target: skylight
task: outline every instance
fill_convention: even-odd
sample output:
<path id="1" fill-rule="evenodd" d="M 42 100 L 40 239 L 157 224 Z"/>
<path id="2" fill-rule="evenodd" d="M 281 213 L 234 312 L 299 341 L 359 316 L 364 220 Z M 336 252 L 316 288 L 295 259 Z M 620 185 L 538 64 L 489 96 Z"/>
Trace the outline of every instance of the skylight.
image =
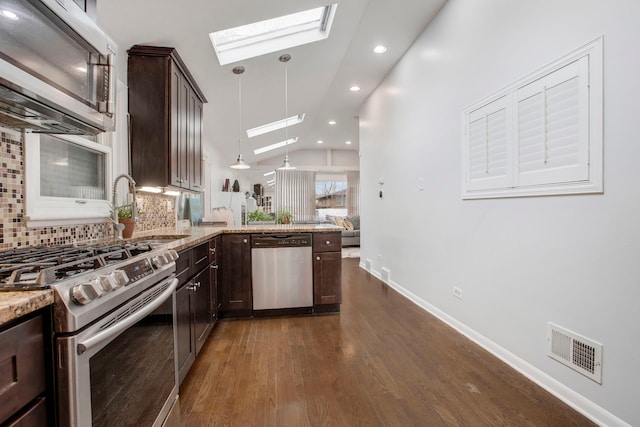
<path id="1" fill-rule="evenodd" d="M 325 39 L 328 37 L 337 6 L 336 2 L 335 4 L 330 5 L 236 27 L 210 33 L 209 36 L 218 57 L 220 64 L 224 65 L 273 52 Z"/>
<path id="2" fill-rule="evenodd" d="M 280 129 L 284 128 L 285 126 L 289 127 L 301 123 L 304 119 L 305 115 L 304 113 L 284 119 L 263 125 L 247 130 L 247 136 L 250 138 L 270 132 Z"/>
<path id="3" fill-rule="evenodd" d="M 298 142 L 298 137 L 297 137 L 286 140 L 263 147 L 255 149 L 254 150 L 254 154 L 256 155 L 283 147 L 286 145 L 290 145 L 295 143 Z"/>

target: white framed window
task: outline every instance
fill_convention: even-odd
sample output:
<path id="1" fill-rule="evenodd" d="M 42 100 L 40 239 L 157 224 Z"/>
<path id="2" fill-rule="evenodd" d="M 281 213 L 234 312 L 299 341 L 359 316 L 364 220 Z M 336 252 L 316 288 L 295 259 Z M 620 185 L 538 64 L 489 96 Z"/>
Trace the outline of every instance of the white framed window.
<path id="1" fill-rule="evenodd" d="M 62 225 L 101 222 L 112 213 L 109 200 L 111 188 L 111 148 L 78 136 L 68 135 L 54 135 L 27 133 L 25 137 L 25 178 L 26 198 L 25 202 L 26 222 L 27 227 Z"/>
<path id="2" fill-rule="evenodd" d="M 591 193 L 602 193 L 603 108 L 602 36 L 596 40 L 466 109 L 463 113 L 463 126 L 462 199 Z"/>

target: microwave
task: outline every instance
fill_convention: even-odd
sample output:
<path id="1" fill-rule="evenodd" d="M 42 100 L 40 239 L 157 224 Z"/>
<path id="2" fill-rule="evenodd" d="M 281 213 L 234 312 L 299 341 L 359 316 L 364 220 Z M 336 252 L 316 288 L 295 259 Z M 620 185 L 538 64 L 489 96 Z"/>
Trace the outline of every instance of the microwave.
<path id="1" fill-rule="evenodd" d="M 116 62 L 117 46 L 73 0 L 0 0 L 0 125 L 10 128 L 39 133 L 93 135 L 115 129 L 115 108 Z"/>

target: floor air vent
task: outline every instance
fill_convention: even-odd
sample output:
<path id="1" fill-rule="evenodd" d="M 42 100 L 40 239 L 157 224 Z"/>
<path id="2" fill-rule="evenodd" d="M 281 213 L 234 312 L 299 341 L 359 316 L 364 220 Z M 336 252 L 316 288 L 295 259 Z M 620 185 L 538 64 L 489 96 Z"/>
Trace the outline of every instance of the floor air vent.
<path id="1" fill-rule="evenodd" d="M 596 382 L 602 384 L 602 353 L 603 345 L 591 340 L 551 323 L 548 323 L 548 333 L 549 351 L 548 355 L 552 358 L 566 365 Z"/>

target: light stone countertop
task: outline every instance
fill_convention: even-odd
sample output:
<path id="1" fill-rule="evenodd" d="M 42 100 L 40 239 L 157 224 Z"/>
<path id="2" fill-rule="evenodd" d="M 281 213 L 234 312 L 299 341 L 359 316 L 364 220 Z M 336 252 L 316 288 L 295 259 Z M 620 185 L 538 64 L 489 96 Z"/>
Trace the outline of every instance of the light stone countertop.
<path id="1" fill-rule="evenodd" d="M 0 292 L 0 326 L 10 322 L 23 316 L 50 305 L 54 303 L 54 294 L 53 290 L 47 289 L 48 290 L 24 291 L 4 291 Z"/>
<path id="2" fill-rule="evenodd" d="M 131 240 L 142 240 L 155 238 L 167 240 L 167 248 L 179 251 L 183 250 L 222 234 L 259 233 L 280 233 L 284 232 L 299 233 L 311 233 L 340 232 L 342 228 L 332 224 L 257 224 L 253 225 L 222 227 L 202 226 L 189 228 L 182 230 L 175 228 L 166 228 L 147 231 L 134 234 Z M 46 290 L 9 292 L 5 291 L 0 291 L 0 326 L 54 303 L 54 290 Z"/>

